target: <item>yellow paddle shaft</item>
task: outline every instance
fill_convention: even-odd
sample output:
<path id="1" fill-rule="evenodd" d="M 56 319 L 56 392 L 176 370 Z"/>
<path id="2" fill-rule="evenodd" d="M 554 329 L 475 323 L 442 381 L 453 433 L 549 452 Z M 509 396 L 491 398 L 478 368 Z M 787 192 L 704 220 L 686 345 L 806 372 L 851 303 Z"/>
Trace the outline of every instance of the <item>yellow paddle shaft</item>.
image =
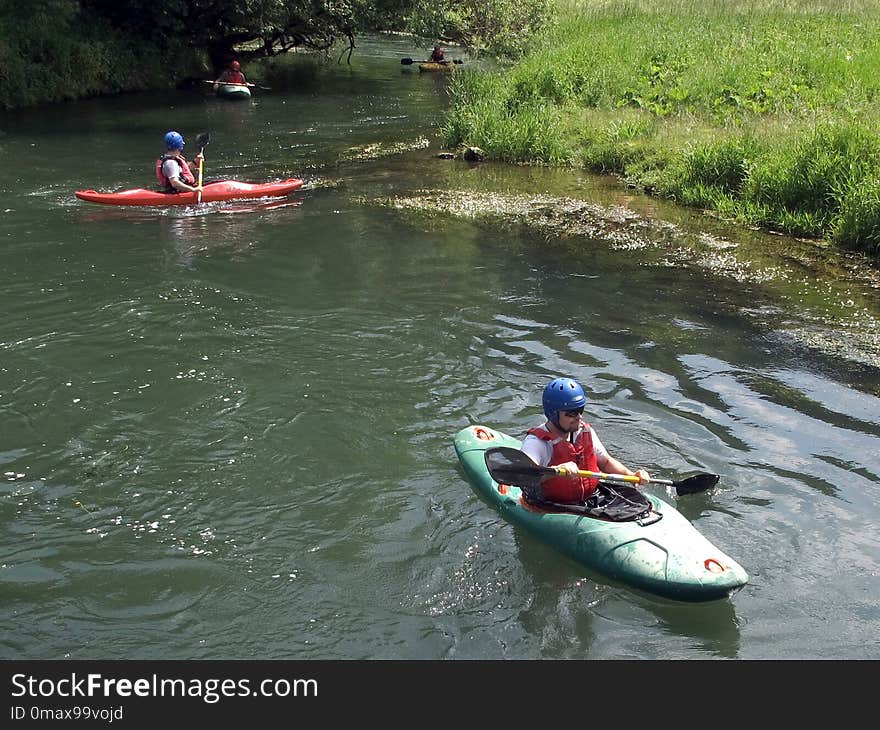
<path id="1" fill-rule="evenodd" d="M 599 479 L 603 481 L 613 481 L 633 483 L 640 483 L 639 477 L 635 476 L 596 472 L 581 470 L 575 475 L 569 475 L 563 468 L 556 466 L 551 467 L 559 474 L 563 476 L 575 476 Z M 676 483 L 671 480 L 652 478 L 650 483 L 655 484 L 674 486 Z"/>

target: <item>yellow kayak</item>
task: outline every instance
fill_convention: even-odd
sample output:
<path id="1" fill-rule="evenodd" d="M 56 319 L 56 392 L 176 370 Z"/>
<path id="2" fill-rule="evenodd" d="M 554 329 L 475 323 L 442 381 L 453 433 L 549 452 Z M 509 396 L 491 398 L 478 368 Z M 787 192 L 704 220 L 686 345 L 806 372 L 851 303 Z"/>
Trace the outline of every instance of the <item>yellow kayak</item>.
<path id="1" fill-rule="evenodd" d="M 420 72 L 449 72 L 454 70 L 455 65 L 452 61 L 442 62 L 443 63 L 431 62 L 420 63 L 418 67 Z"/>

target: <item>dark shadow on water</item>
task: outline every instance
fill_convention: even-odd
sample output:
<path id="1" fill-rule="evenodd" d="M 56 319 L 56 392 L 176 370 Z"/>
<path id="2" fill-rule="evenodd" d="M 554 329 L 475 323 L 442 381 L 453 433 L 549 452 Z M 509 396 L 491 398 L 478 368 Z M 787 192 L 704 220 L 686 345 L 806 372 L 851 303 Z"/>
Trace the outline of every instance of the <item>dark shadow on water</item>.
<path id="1" fill-rule="evenodd" d="M 544 634 L 549 616 L 556 616 L 562 606 L 568 615 L 567 622 L 572 631 L 563 650 L 571 651 L 574 646 L 578 656 L 547 656 L 543 658 L 583 658 L 597 637 L 596 620 L 600 617 L 611 622 L 635 627 L 634 631 L 647 633 L 659 631 L 667 635 L 686 639 L 694 648 L 692 659 L 721 658 L 736 658 L 740 650 L 740 629 L 734 606 L 730 598 L 704 603 L 694 603 L 675 601 L 652 595 L 625 585 L 588 569 L 544 544 L 523 529 L 508 524 L 507 529 L 513 529 L 517 556 L 534 583 L 534 599 L 521 611 L 519 616 L 524 628 L 539 635 Z M 577 593 L 576 606 L 572 607 L 572 600 L 562 595 L 573 591 Z M 670 659 L 668 656 L 645 654 L 641 659 Z M 638 645 L 649 646 L 657 642 L 646 640 Z"/>
<path id="2" fill-rule="evenodd" d="M 676 602 L 664 602 L 660 599 L 650 599 L 641 601 L 644 608 L 652 612 L 661 622 L 662 630 L 669 635 L 687 637 L 695 640 L 702 651 L 716 658 L 736 659 L 739 655 L 741 639 L 739 621 L 737 617 L 734 604 L 730 598 L 702 604 L 692 604 Z"/>

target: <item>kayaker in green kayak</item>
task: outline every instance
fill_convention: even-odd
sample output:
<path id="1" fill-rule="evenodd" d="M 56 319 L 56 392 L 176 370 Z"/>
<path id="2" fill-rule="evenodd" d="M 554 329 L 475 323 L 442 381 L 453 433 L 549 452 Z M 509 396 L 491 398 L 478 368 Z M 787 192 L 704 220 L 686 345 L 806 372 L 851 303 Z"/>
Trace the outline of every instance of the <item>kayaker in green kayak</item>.
<path id="1" fill-rule="evenodd" d="M 557 503 L 583 504 L 597 491 L 598 479 L 577 476 L 578 470 L 637 476 L 641 485 L 650 484 L 650 475 L 643 469 L 634 472 L 609 453 L 590 424 L 582 420 L 586 399 L 583 387 L 572 378 L 560 377 L 549 382 L 543 391 L 542 404 L 547 421 L 542 425 L 529 430 L 521 445 L 521 450 L 540 466 L 562 466 L 568 475 L 547 479 L 541 483 L 541 499 Z"/>
<path id="2" fill-rule="evenodd" d="M 156 160 L 155 173 L 162 191 L 166 193 L 189 192 L 200 192 L 202 188 L 189 164 L 183 156 L 183 148 L 185 144 L 183 136 L 178 131 L 168 131 L 164 138 L 166 152 Z M 199 169 L 199 163 L 203 158 L 203 154 L 200 150 L 192 164 L 196 171 Z"/>
<path id="3" fill-rule="evenodd" d="M 591 570 L 650 593 L 681 601 L 712 601 L 731 595 L 749 581 L 745 569 L 705 538 L 675 507 L 646 490 L 620 485 L 617 480 L 638 480 L 636 476 L 604 474 L 599 487 L 585 504 L 548 503 L 540 499 L 544 480 L 557 477 L 553 467 L 538 466 L 521 448 L 522 440 L 487 425 L 473 424 L 458 430 L 453 445 L 463 471 L 477 495 L 509 522 L 516 525 Z M 651 484 L 673 485 L 677 494 L 694 494 L 716 485 L 720 475 L 704 473 L 679 481 L 651 478 Z M 503 540 L 493 528 L 489 542 L 500 555 L 510 550 L 509 538 Z M 517 537 L 517 550 L 528 551 L 528 544 Z M 560 423 L 569 423 L 565 416 Z"/>
<path id="4" fill-rule="evenodd" d="M 215 91 L 219 84 L 223 83 L 238 84 L 248 84 L 247 80 L 244 74 L 241 70 L 241 66 L 240 62 L 236 60 L 232 60 L 228 67 L 222 71 L 214 83 Z"/>

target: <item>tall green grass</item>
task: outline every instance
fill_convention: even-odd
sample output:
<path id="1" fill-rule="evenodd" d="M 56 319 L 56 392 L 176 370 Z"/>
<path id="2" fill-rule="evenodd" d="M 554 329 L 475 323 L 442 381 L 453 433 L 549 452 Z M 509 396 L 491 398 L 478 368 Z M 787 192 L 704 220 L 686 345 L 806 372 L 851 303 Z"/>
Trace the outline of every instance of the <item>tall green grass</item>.
<path id="1" fill-rule="evenodd" d="M 533 44 L 533 50 L 500 74 L 465 71 L 452 80 L 453 110 L 444 131 L 447 145 L 474 144 L 499 160 L 543 164 L 568 164 L 620 174 L 629 181 L 690 205 L 712 208 L 740 221 L 798 234 L 829 238 L 841 244 L 880 256 L 880 135 L 880 2 L 865 0 L 700 0 L 560 0 L 557 19 Z"/>

